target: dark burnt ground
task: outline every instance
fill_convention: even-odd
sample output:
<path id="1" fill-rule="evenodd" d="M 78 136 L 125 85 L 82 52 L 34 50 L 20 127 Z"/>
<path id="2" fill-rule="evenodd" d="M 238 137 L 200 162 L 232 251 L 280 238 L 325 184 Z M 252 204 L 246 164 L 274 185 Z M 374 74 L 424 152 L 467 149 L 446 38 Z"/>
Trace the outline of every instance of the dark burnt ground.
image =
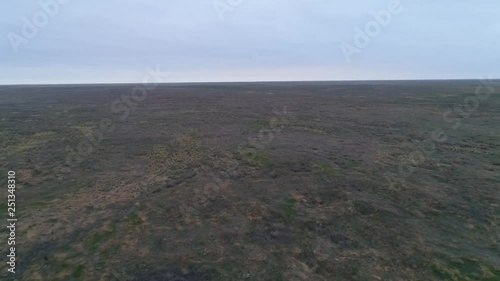
<path id="1" fill-rule="evenodd" d="M 184 84 L 163 85 L 150 91 L 145 101 L 128 103 L 129 115 L 111 105 L 122 95 L 130 95 L 133 85 L 119 85 L 0 87 L 1 171 L 6 176 L 8 170 L 17 171 L 18 230 L 18 280 L 148 280 L 273 280 L 500 280 L 500 122 L 499 94 L 473 99 L 477 81 L 443 81 L 438 82 L 376 82 L 221 84 Z M 95 133 L 104 117 L 110 119 L 115 130 L 104 133 L 102 140 Z M 79 148 L 88 154 L 77 159 L 71 151 Z M 431 138 L 436 129 L 441 129 L 446 138 Z M 86 135 L 94 135 L 94 144 L 85 146 Z M 443 113 L 456 111 L 443 120 Z M 2 230 L 2 242 L 8 233 Z"/>

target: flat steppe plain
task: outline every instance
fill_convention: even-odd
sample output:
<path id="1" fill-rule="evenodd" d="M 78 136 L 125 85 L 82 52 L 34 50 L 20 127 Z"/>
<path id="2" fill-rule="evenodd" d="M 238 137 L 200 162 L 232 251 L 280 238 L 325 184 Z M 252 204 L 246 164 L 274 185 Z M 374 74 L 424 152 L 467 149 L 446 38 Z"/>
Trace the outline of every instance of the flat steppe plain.
<path id="1" fill-rule="evenodd" d="M 0 171 L 6 187 L 2 188 L 2 218 L 7 218 L 7 171 L 16 171 L 17 259 L 16 274 L 6 273 L 7 229 L 1 231 L 3 280 L 49 281 L 96 280 L 178 281 L 217 280 L 500 280 L 500 83 L 493 83 L 476 94 L 480 81 L 368 81 L 356 82 L 238 83 L 162 84 L 142 92 L 133 89 L 142 85 L 114 85 L 0 86 Z"/>

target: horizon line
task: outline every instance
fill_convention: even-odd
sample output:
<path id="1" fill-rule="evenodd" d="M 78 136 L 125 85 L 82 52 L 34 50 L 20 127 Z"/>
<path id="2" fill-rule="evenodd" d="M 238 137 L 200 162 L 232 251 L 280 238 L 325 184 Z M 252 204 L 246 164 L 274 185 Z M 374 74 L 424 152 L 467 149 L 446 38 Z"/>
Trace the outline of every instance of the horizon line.
<path id="1" fill-rule="evenodd" d="M 222 83 L 227 84 L 250 83 L 297 83 L 312 82 L 310 83 L 319 82 L 402 82 L 406 81 L 411 82 L 425 81 L 429 82 L 450 81 L 475 81 L 483 79 L 481 78 L 432 78 L 428 79 L 363 79 L 341 80 L 258 80 L 236 81 L 176 81 L 152 83 L 134 82 L 93 82 L 71 83 L 44 83 L 40 84 L 36 83 L 30 84 L 21 83 L 7 84 L 0 84 L 0 86 L 59 86 L 68 85 L 66 86 L 77 85 L 129 85 L 148 84 L 146 85 L 156 84 L 160 85 L 165 84 L 220 84 Z M 500 82 L 500 78 L 492 78 L 491 81 Z M 489 78 L 482 78 L 485 79 L 491 79 Z"/>

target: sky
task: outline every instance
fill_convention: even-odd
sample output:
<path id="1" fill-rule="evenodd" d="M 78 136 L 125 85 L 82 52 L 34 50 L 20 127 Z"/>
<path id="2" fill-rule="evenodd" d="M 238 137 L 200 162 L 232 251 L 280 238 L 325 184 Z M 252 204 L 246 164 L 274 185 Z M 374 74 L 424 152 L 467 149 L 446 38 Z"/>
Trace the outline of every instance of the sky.
<path id="1" fill-rule="evenodd" d="M 0 84 L 129 83 L 141 82 L 148 68 L 158 68 L 170 74 L 163 82 L 268 81 L 441 79 L 474 79 L 491 76 L 500 79 L 500 2 L 496 0 L 473 1 L 469 0 L 362 0 L 350 1 L 328 0 L 50 0 L 26 1 L 4 1 L 0 14 Z"/>

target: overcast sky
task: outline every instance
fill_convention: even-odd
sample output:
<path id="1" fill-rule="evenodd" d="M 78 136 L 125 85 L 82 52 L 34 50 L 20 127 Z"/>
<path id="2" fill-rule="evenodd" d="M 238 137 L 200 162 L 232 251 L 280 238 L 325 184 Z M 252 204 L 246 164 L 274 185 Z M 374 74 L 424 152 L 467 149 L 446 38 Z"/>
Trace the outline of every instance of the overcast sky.
<path id="1" fill-rule="evenodd" d="M 39 2 L 56 3 L 55 0 L 29 1 L 4 1 L 0 14 L 0 84 L 140 82 L 147 73 L 145 68 L 158 66 L 171 74 L 165 82 L 192 81 L 330 80 L 415 79 L 477 78 L 490 75 L 499 79 L 500 51 L 500 2 L 496 0 L 473 1 L 469 0 L 401 0 L 399 9 L 388 9 L 392 0 L 239 0 L 165 0 L 59 0 L 66 3 L 44 9 Z M 355 44 L 356 28 L 364 31 L 369 24 L 373 37 L 369 37 L 369 44 Z M 385 20 L 377 33 L 373 13 L 384 10 L 391 15 L 391 20 Z M 33 33 L 31 24 L 38 30 Z M 44 14 L 49 19 L 44 24 Z"/>

